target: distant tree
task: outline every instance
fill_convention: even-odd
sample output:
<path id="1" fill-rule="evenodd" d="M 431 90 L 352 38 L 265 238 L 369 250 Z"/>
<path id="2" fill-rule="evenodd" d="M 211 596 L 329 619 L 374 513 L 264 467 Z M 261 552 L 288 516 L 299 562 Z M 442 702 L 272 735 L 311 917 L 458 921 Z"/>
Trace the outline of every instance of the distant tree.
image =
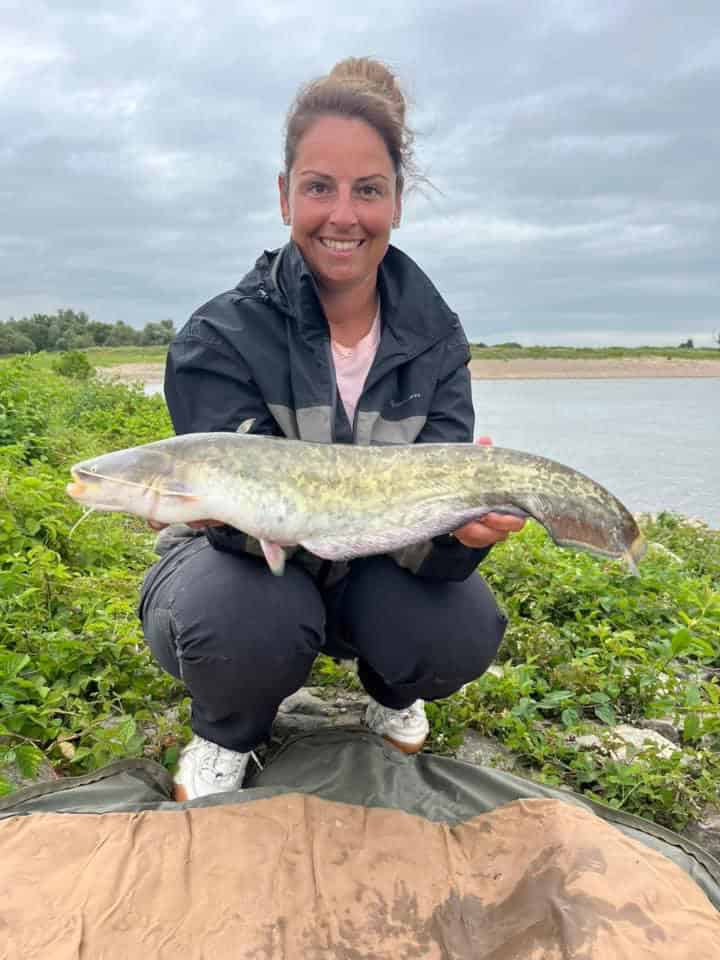
<path id="1" fill-rule="evenodd" d="M 487 344 L 483 342 L 473 342 L 470 346 L 477 348 L 487 348 Z"/>
<path id="2" fill-rule="evenodd" d="M 80 351 L 95 346 L 167 345 L 173 338 L 176 332 L 171 319 L 148 323 L 142 331 L 119 320 L 114 324 L 92 321 L 85 312 L 62 307 L 53 314 L 37 314 L 17 320 L 13 318 L 6 322 L 0 321 L 0 354 L 44 351 L 55 352 Z"/>
<path id="3" fill-rule="evenodd" d="M 132 327 L 122 321 L 118 321 L 112 327 L 106 342 L 106 346 L 118 346 L 137 345 L 139 338 L 139 331 Z"/>
<path id="4" fill-rule="evenodd" d="M 515 342 L 502 342 L 504 343 L 499 343 L 495 345 L 496 348 L 515 349 L 522 349 L 522 344 Z"/>
<path id="5" fill-rule="evenodd" d="M 679 344 L 679 349 L 694 349 L 694 342 L 692 338 L 688 338 L 688 340 L 684 341 Z"/>
<path id="6" fill-rule="evenodd" d="M 720 331 L 714 333 L 713 336 L 714 341 L 718 344 L 718 347 L 720 347 Z"/>
<path id="7" fill-rule="evenodd" d="M 169 344 L 175 335 L 175 331 L 173 321 L 168 319 L 156 323 L 152 322 L 147 323 L 140 335 L 140 344 L 144 346 Z"/>
<path id="8" fill-rule="evenodd" d="M 27 336 L 14 327 L 7 324 L 0 324 L 0 354 L 4 355 L 11 354 L 34 353 L 36 350 L 34 342 Z"/>

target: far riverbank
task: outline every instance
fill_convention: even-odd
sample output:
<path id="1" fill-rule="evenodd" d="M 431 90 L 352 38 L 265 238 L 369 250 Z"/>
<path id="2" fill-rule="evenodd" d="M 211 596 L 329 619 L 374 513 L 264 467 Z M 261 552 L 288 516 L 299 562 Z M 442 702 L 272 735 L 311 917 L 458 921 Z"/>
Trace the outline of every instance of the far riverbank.
<path id="1" fill-rule="evenodd" d="M 636 358 L 617 358 L 589 359 L 540 358 L 494 359 L 474 359 L 469 363 L 472 379 L 623 379 L 720 377 L 720 357 L 716 360 L 700 360 L 659 357 L 646 357 Z"/>
<path id="2" fill-rule="evenodd" d="M 658 357 L 586 359 L 541 358 L 493 359 L 473 359 L 470 363 L 471 377 L 478 380 L 535 379 L 608 379 L 663 378 L 720 378 L 720 355 L 717 360 L 699 360 Z M 102 378 L 124 383 L 140 382 L 146 385 L 163 383 L 164 365 L 160 363 L 126 363 L 108 367 L 98 367 L 97 372 Z"/>

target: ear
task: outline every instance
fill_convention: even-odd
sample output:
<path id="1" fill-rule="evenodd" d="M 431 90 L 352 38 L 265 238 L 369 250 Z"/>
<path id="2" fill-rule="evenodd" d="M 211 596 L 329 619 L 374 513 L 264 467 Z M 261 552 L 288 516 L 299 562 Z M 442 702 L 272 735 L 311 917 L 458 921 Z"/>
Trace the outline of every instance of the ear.
<path id="1" fill-rule="evenodd" d="M 289 188 L 289 184 L 284 174 L 280 173 L 278 176 L 278 185 L 281 213 L 284 224 L 290 224 Z"/>

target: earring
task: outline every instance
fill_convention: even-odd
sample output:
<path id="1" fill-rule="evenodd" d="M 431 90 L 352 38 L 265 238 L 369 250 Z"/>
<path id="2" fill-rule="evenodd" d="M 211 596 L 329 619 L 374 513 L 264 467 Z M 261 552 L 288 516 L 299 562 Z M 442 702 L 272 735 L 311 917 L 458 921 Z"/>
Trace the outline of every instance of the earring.
<path id="1" fill-rule="evenodd" d="M 284 225 L 289 226 L 291 225 L 291 221 L 289 217 L 284 215 L 283 220 Z"/>
<path id="2" fill-rule="evenodd" d="M 393 219 L 392 223 L 392 227 L 397 229 L 400 225 L 400 217 Z"/>

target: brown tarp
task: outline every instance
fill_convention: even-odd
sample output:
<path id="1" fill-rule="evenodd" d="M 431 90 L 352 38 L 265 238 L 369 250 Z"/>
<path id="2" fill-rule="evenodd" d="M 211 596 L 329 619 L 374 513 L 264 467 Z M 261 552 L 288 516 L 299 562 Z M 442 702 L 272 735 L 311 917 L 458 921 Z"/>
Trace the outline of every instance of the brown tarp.
<path id="1" fill-rule="evenodd" d="M 399 811 L 344 804 L 293 793 L 247 803 L 132 813 L 76 814 L 39 813 L 0 820 L 0 956 L 5 960 L 124 960 L 128 958 L 234 960 L 276 958 L 375 960 L 408 958 L 502 960 L 717 960 L 720 955 L 720 916 L 697 885 L 678 866 L 577 806 L 550 799 L 519 800 L 452 826 Z"/>

